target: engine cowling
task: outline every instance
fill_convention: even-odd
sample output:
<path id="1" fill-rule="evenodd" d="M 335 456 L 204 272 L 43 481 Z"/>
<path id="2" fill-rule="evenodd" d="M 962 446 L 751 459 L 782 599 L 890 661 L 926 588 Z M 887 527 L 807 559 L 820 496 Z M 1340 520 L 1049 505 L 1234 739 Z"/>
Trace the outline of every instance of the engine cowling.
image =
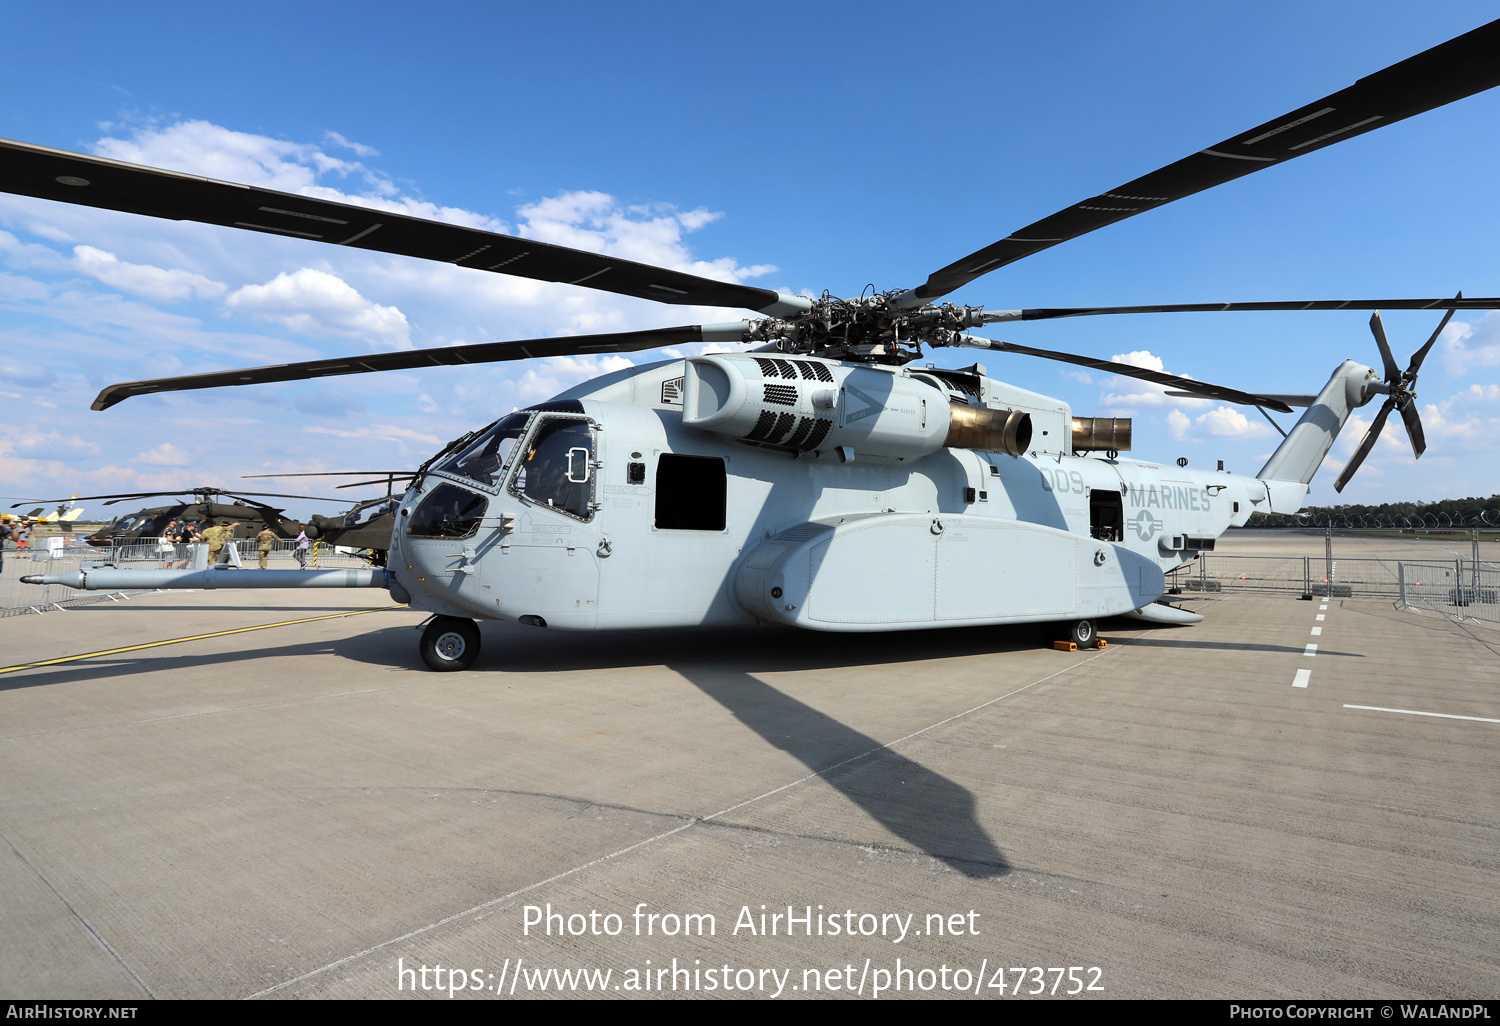
<path id="1" fill-rule="evenodd" d="M 1031 442 L 1030 416 L 1024 412 L 951 404 L 947 395 L 931 384 L 896 370 L 845 365 L 815 358 L 718 354 L 687 359 L 683 390 L 683 424 L 746 443 L 798 453 L 838 453 L 843 459 L 865 456 L 899 460 L 921 458 L 945 447 L 972 448 L 1020 455 Z"/>

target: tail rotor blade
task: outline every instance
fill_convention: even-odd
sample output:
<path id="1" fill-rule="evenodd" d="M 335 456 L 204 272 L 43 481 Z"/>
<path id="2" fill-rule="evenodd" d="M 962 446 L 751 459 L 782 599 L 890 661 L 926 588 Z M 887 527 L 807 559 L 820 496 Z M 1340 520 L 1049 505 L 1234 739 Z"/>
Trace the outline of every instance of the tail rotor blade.
<path id="1" fill-rule="evenodd" d="M 1408 401 L 1400 410 L 1416 458 L 1420 458 L 1425 451 L 1426 446 L 1424 433 L 1415 401 Z"/>
<path id="2" fill-rule="evenodd" d="M 1357 471 L 1374 446 L 1393 407 L 1392 400 L 1387 400 L 1381 407 L 1355 453 L 1339 476 L 1335 483 L 1335 490 L 1340 492 Z"/>
<path id="3" fill-rule="evenodd" d="M 1435 330 L 1424 345 L 1413 355 L 1407 373 L 1408 378 L 1414 380 L 1423 361 L 1456 310 L 1451 308 L 1446 311 L 1445 315 Z M 1454 298 L 1461 299 L 1463 294 L 1461 292 Z M 1410 428 L 1411 421 L 1407 421 Z"/>
<path id="4" fill-rule="evenodd" d="M 1371 318 L 1369 324 L 1381 354 L 1385 372 L 1385 381 L 1392 382 L 1400 380 L 1401 373 L 1390 348 L 1379 311 L 1375 310 Z"/>

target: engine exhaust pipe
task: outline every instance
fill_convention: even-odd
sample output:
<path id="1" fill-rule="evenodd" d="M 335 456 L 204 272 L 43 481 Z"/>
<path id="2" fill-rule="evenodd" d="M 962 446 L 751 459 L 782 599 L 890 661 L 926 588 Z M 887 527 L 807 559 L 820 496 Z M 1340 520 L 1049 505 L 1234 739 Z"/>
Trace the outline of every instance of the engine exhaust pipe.
<path id="1" fill-rule="evenodd" d="M 1020 411 L 991 409 L 979 406 L 956 405 L 950 407 L 950 426 L 944 443 L 945 447 L 1005 453 L 1014 456 L 1020 456 L 1028 450 L 1032 436 L 1031 415 Z"/>
<path id="2" fill-rule="evenodd" d="M 1072 447 L 1074 451 L 1130 451 L 1132 438 L 1132 422 L 1130 418 L 1110 418 L 1074 417 L 1071 421 Z"/>

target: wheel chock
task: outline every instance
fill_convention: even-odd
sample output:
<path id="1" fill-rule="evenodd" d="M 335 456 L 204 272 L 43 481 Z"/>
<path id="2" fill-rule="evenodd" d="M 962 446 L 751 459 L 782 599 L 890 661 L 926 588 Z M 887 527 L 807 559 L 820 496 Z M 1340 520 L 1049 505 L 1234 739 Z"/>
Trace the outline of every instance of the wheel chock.
<path id="1" fill-rule="evenodd" d="M 1077 643 L 1070 641 L 1059 640 L 1052 643 L 1055 650 L 1066 652 L 1077 652 Z"/>
<path id="2" fill-rule="evenodd" d="M 1107 641 L 1101 637 L 1096 640 L 1094 647 L 1101 650 L 1107 648 Z"/>

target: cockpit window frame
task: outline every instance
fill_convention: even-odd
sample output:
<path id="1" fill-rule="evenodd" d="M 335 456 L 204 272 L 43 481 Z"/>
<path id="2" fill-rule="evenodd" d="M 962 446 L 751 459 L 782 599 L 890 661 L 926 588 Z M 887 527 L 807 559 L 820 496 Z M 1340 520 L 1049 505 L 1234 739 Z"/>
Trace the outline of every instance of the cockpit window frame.
<path id="1" fill-rule="evenodd" d="M 521 415 L 530 418 L 516 437 L 516 441 L 511 450 L 512 454 L 518 451 L 527 440 L 535 427 L 539 415 L 533 410 L 517 410 L 498 418 L 476 433 L 470 442 L 444 455 L 448 457 L 441 464 L 433 466 L 428 472 L 434 476 L 470 489 L 477 489 L 497 496 L 504 493 L 509 479 L 513 475 L 515 468 L 514 459 L 502 466 L 494 484 L 487 484 L 458 471 L 446 469 L 447 465 L 458 460 L 502 423 L 511 417 Z"/>
<path id="2" fill-rule="evenodd" d="M 592 459 L 590 463 L 589 490 L 587 505 L 588 516 L 581 516 L 563 507 L 547 505 L 517 489 L 517 481 L 522 464 L 522 460 L 515 460 L 508 469 L 503 485 L 505 494 L 535 508 L 548 510 L 582 523 L 591 523 L 599 510 L 599 477 L 598 468 L 602 459 L 600 453 L 602 432 L 597 421 L 586 413 L 539 411 L 513 451 L 522 452 L 529 450 L 534 437 L 551 421 L 575 421 L 585 423 L 591 434 Z"/>

